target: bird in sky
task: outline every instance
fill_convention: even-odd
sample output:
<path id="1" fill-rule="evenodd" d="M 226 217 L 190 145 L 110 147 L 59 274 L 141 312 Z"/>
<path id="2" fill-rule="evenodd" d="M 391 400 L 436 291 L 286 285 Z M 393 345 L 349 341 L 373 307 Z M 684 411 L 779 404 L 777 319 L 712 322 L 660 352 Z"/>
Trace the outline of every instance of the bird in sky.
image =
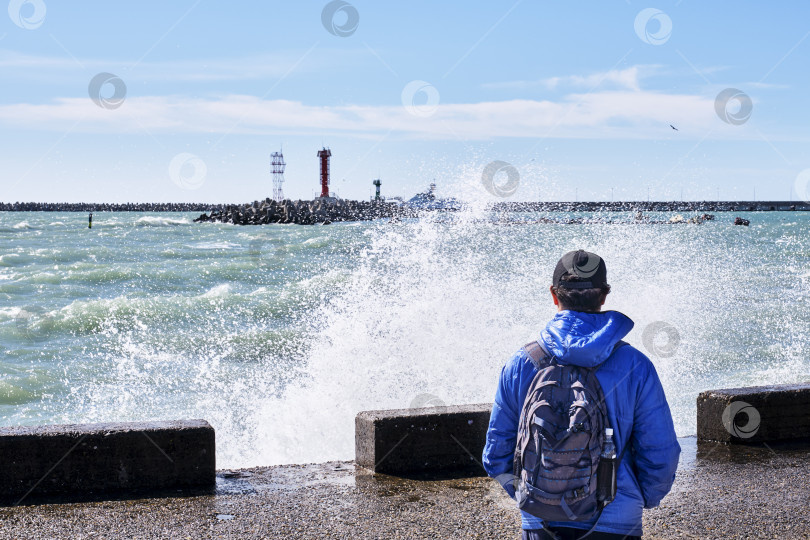
<path id="1" fill-rule="evenodd" d="M 677 128 L 671 124 L 670 123 L 670 127 L 674 130 L 679 131 L 678 128 Z"/>

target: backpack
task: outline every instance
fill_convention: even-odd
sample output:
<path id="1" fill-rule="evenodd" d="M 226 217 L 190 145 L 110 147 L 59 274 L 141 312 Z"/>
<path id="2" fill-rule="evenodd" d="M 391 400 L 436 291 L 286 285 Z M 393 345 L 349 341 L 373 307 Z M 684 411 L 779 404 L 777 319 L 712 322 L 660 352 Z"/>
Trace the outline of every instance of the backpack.
<path id="1" fill-rule="evenodd" d="M 538 371 L 530 385 L 520 416 L 514 462 L 516 497 L 519 509 L 547 521 L 588 521 L 599 515 L 605 503 L 597 500 L 597 470 L 605 439 L 605 428 L 609 426 L 604 394 L 595 373 L 599 366 L 591 369 L 579 366 L 559 364 L 538 341 L 523 346 Z M 621 341 L 614 347 L 612 354 L 626 342 Z"/>

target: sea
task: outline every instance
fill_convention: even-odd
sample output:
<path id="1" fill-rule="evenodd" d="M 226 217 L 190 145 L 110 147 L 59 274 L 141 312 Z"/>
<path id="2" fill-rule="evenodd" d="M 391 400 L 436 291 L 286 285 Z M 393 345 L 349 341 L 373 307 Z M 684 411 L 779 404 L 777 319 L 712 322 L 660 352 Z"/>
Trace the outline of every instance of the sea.
<path id="1" fill-rule="evenodd" d="M 626 340 L 651 358 L 664 386 L 679 437 L 696 433 L 696 396 L 707 389 L 810 381 L 810 212 L 716 213 L 713 222 L 671 225 L 636 222 L 630 213 L 578 214 L 556 213 L 494 215 L 481 208 L 452 213 L 432 213 L 395 223 L 385 220 L 312 226 L 286 225 L 240 226 L 193 222 L 194 215 L 178 213 L 96 213 L 90 229 L 86 213 L 0 213 L 0 426 L 185 419 L 205 419 L 216 429 L 217 467 L 226 468 L 353 459 L 355 414 L 364 410 L 491 402 L 502 365 L 524 344 L 534 339 L 556 311 L 548 291 L 555 262 L 566 250 L 587 249 L 604 257 L 612 290 L 604 308 L 621 311 L 636 322 Z M 750 227 L 732 225 L 736 215 L 750 220 Z M 667 221 L 673 214 L 650 214 L 651 221 Z"/>

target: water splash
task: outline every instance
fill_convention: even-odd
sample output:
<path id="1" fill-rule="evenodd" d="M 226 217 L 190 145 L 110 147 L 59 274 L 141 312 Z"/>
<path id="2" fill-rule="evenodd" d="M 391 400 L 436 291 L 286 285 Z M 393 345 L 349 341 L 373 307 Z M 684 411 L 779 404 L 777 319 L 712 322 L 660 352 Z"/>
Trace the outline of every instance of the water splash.
<path id="1" fill-rule="evenodd" d="M 680 435 L 694 434 L 696 393 L 707 388 L 810 380 L 808 354 L 810 318 L 804 307 L 810 299 L 808 216 L 795 214 L 785 223 L 778 214 L 757 215 L 757 223 L 750 228 L 732 227 L 726 214 L 702 226 L 516 224 L 525 215 L 491 216 L 482 203 L 463 213 L 426 216 L 395 225 L 382 222 L 322 227 L 142 226 L 137 216 L 114 214 L 101 220 L 100 229 L 77 235 L 78 226 L 49 226 L 54 217 L 25 216 L 35 230 L 10 233 L 9 217 L 0 215 L 0 241 L 16 247 L 0 256 L 14 280 L 0 280 L 0 292 L 9 299 L 0 314 L 0 338 L 6 346 L 0 402 L 1 424 L 206 418 L 217 430 L 219 468 L 352 458 L 354 416 L 359 410 L 408 407 L 417 396 L 428 394 L 448 404 L 491 402 L 500 367 L 521 345 L 534 338 L 554 312 L 548 292 L 553 266 L 563 252 L 580 248 L 599 253 L 607 262 L 612 292 L 605 307 L 624 312 L 637 322 L 627 340 L 651 357 L 666 389 Z M 673 355 L 658 355 L 641 339 L 644 329 L 661 320 L 675 328 L 680 338 Z M 20 309 L 32 306 L 31 313 L 48 321 L 29 321 L 43 340 L 28 340 L 16 319 Z M 75 215 L 64 214 L 55 219 L 75 225 Z M 160 217 L 185 223 L 188 216 Z"/>

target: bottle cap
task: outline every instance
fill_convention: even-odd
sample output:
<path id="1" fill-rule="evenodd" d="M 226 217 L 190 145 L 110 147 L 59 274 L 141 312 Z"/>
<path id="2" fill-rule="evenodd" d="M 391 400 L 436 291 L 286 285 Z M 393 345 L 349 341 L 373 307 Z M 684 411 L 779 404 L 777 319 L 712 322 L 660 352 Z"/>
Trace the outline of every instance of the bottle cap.
<path id="1" fill-rule="evenodd" d="M 611 428 L 606 428 L 605 431 L 606 436 L 613 436 L 613 429 Z"/>

